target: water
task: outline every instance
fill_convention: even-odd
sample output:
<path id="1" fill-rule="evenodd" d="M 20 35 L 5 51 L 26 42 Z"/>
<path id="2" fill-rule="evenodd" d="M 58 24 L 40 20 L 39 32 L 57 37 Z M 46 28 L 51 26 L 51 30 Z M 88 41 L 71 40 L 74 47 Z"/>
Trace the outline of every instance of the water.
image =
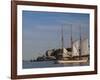
<path id="1" fill-rule="evenodd" d="M 24 69 L 33 68 L 41 68 L 54 67 L 65 67 L 72 66 L 70 67 L 74 66 L 72 67 L 77 66 L 86 66 L 90 64 L 88 63 L 81 64 L 79 63 L 75 64 L 77 63 L 72 64 L 74 63 L 64 64 L 55 63 L 55 61 L 32 61 L 34 62 L 27 61 L 23 61 L 23 67 Z"/>

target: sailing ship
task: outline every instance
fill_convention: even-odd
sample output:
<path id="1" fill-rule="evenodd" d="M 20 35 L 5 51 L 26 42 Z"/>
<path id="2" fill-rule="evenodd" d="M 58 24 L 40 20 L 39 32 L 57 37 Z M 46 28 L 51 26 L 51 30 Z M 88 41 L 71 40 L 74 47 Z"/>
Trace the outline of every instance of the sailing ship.
<path id="1" fill-rule="evenodd" d="M 80 39 L 75 41 L 71 40 L 73 39 L 72 34 L 72 24 L 70 28 L 71 28 L 71 38 L 70 36 L 71 43 L 71 48 L 70 49 L 72 50 L 68 51 L 65 47 L 64 49 L 64 43 L 63 30 L 63 26 L 61 29 L 61 42 L 62 46 L 61 44 L 61 50 L 59 54 L 58 52 L 56 63 L 63 63 L 61 64 L 70 63 L 89 63 L 89 49 L 88 42 L 88 38 L 82 39 L 81 32 L 81 26 L 80 29 L 79 27 L 80 31 L 79 35 Z"/>

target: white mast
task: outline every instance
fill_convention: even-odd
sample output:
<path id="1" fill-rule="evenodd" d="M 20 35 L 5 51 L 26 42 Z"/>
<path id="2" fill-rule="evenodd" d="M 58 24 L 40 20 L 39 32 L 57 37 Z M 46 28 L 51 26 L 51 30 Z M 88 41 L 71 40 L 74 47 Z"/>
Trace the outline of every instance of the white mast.
<path id="1" fill-rule="evenodd" d="M 64 44 L 63 33 L 63 26 L 61 26 L 61 51 L 60 55 L 63 59 L 63 54 L 64 50 L 63 52 Z"/>

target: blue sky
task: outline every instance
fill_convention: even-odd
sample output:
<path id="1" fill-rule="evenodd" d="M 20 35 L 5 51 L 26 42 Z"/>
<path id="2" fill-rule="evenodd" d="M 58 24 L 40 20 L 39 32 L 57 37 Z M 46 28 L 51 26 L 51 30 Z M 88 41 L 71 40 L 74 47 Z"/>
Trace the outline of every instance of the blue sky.
<path id="1" fill-rule="evenodd" d="M 81 25 L 82 37 L 83 39 L 87 37 L 88 39 L 89 35 L 89 14 L 75 13 L 62 13 L 58 12 L 60 13 L 54 12 L 43 12 L 27 11 L 23 11 L 22 16 L 22 48 L 23 60 L 27 60 L 31 59 L 35 58 L 34 59 L 44 54 L 46 50 L 55 48 L 56 49 L 61 47 L 61 28 L 63 25 L 64 35 L 63 33 L 64 39 L 64 47 L 70 47 L 70 29 L 71 31 L 70 25 L 71 27 L 70 23 L 71 25 L 72 23 L 73 41 L 79 39 L 79 28 Z"/>

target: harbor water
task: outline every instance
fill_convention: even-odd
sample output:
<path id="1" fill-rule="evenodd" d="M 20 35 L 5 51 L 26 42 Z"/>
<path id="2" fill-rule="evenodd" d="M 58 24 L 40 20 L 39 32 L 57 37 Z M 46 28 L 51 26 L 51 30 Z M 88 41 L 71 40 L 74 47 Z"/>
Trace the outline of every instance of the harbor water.
<path id="1" fill-rule="evenodd" d="M 23 69 L 37 68 L 46 68 L 50 67 L 48 68 L 53 67 L 67 67 L 71 66 L 69 67 L 82 66 L 89 66 L 89 63 L 83 63 L 85 64 L 81 63 L 82 64 L 78 63 L 74 63 L 62 64 L 56 63 L 56 61 L 32 61 L 34 62 L 27 61 L 23 61 Z"/>

